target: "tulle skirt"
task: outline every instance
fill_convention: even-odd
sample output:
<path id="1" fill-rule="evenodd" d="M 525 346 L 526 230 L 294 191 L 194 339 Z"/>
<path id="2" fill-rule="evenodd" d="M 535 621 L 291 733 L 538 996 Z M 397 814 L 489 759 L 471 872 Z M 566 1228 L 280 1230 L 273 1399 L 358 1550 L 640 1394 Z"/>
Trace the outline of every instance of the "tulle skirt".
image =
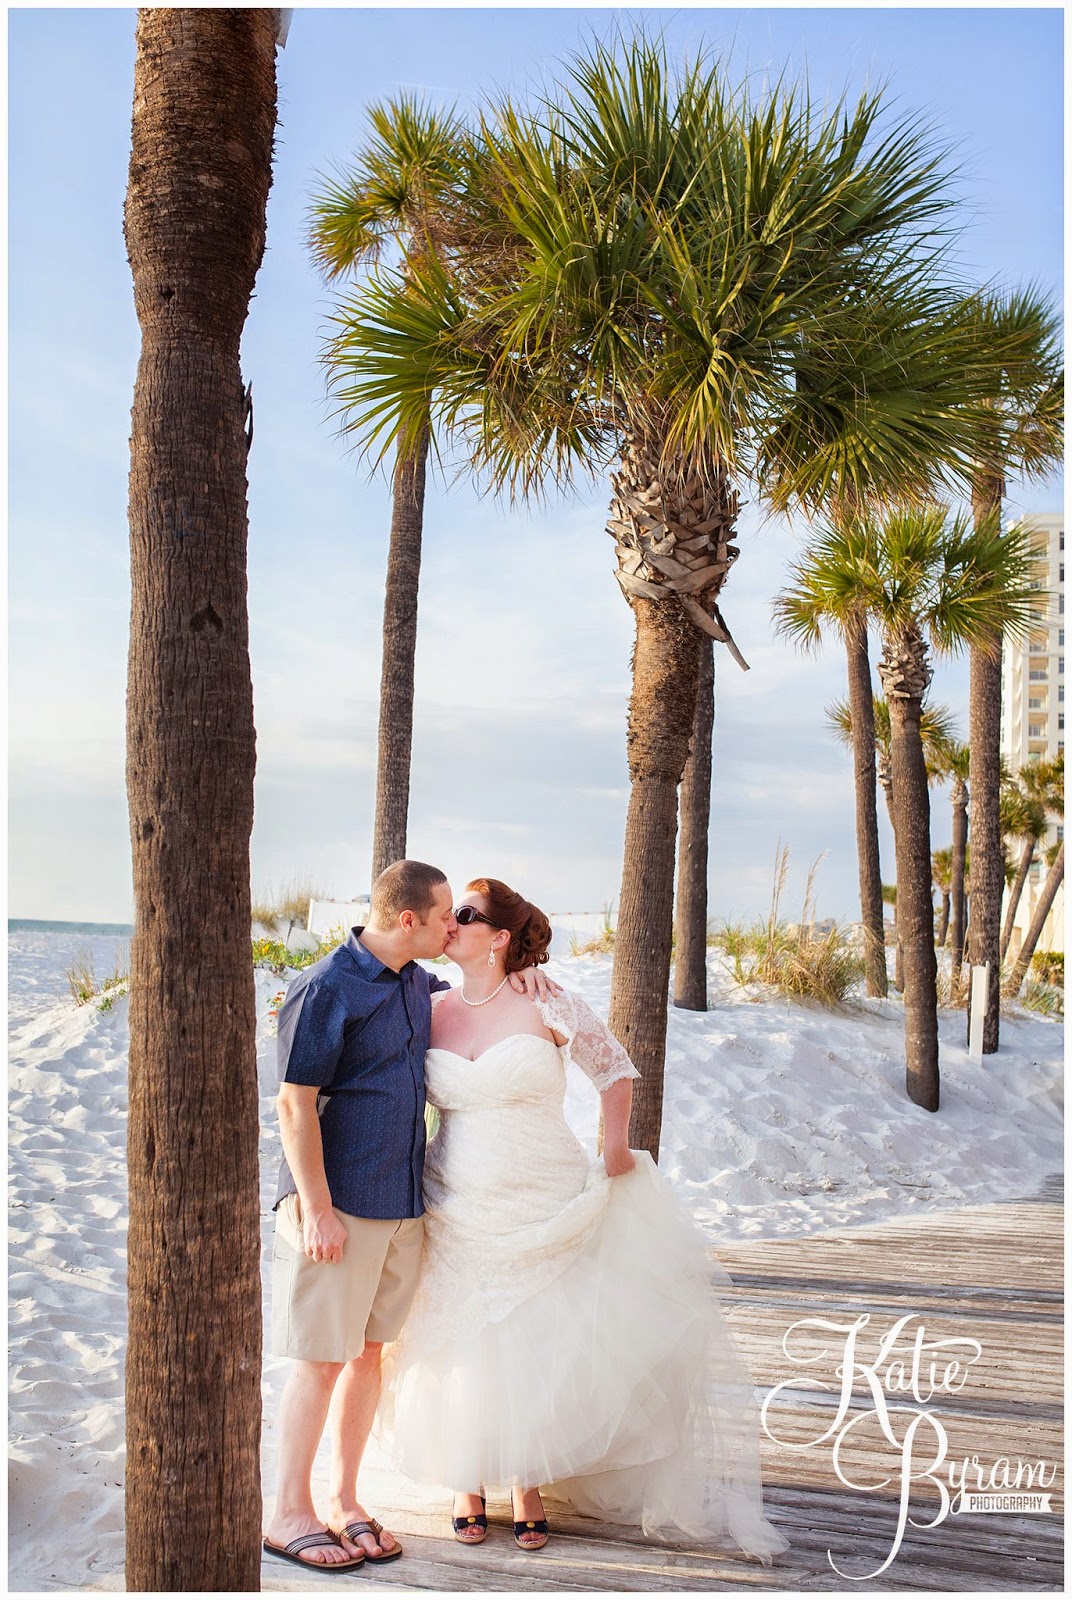
<path id="1" fill-rule="evenodd" d="M 611 1180 L 597 1161 L 586 1184 L 591 1221 L 585 1241 L 561 1272 L 512 1303 L 501 1318 L 455 1305 L 452 1336 L 443 1337 L 442 1307 L 417 1305 L 401 1341 L 389 1352 L 377 1432 L 400 1470 L 420 1482 L 475 1494 L 488 1486 L 547 1486 L 583 1514 L 640 1527 L 651 1536 L 677 1529 L 698 1540 L 726 1536 L 766 1563 L 789 1544 L 763 1515 L 759 1459 L 759 1418 L 752 1383 L 718 1305 L 717 1285 L 730 1283 L 645 1153 L 639 1152 L 634 1173 Z M 437 1250 L 435 1212 L 427 1217 L 430 1255 Z M 470 1272 L 480 1275 L 479 1252 L 470 1258 Z M 494 1248 L 482 1229 L 483 1248 Z"/>

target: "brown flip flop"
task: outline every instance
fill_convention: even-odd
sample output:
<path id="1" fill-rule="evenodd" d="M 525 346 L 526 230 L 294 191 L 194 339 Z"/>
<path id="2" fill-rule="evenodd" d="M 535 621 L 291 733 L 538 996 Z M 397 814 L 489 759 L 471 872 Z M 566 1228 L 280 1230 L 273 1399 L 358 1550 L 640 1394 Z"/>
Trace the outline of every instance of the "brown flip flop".
<path id="1" fill-rule="evenodd" d="M 263 1549 L 268 1553 L 305 1569 L 328 1573 L 351 1571 L 363 1565 L 366 1558 L 364 1551 L 358 1558 L 349 1558 L 343 1562 L 319 1562 L 302 1559 L 300 1552 L 311 1548 L 332 1546 L 341 1547 L 342 1541 L 332 1530 L 325 1528 L 319 1532 L 299 1537 L 283 1547 L 276 1545 L 265 1537 L 262 1541 Z"/>
<path id="2" fill-rule="evenodd" d="M 383 1525 L 374 1519 L 351 1522 L 336 1532 L 336 1537 L 344 1536 L 352 1542 L 357 1544 L 357 1536 L 370 1533 L 379 1543 L 379 1536 L 383 1531 Z M 383 1564 L 394 1560 L 403 1554 L 403 1548 L 396 1540 L 395 1548 L 378 1556 L 373 1555 L 365 1551 L 363 1559 L 372 1564 Z"/>

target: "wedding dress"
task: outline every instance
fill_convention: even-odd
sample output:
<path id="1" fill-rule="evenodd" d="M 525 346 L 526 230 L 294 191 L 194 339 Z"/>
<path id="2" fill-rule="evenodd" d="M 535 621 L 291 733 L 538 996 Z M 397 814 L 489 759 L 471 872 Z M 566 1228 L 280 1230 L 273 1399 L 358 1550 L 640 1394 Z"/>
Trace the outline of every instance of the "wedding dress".
<path id="1" fill-rule="evenodd" d="M 721 1313 L 714 1285 L 732 1282 L 684 1214 L 646 1151 L 635 1153 L 636 1170 L 610 1180 L 600 1159 L 592 1163 L 563 1117 L 566 1058 L 571 1058 L 601 1091 L 620 1078 L 638 1076 L 620 1045 L 580 998 L 564 992 L 538 1006 L 548 1027 L 568 1037 L 565 1047 L 527 1033 L 506 1037 L 472 1060 L 435 1047 L 426 1056 L 426 1094 L 441 1118 L 425 1166 L 426 1236 L 421 1284 L 401 1338 L 387 1353 L 377 1433 L 406 1476 L 456 1491 L 477 1492 L 488 1485 L 547 1486 L 581 1513 L 638 1526 L 651 1535 L 675 1526 L 696 1539 L 728 1534 L 742 1549 L 767 1563 L 789 1543 L 762 1515 L 757 1412 L 752 1384 Z"/>

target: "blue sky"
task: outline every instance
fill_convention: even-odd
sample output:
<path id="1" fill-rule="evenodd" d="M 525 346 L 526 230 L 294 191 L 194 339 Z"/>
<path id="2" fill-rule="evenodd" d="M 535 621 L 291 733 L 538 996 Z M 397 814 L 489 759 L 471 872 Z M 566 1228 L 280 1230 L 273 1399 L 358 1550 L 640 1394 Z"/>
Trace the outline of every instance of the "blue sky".
<path id="1" fill-rule="evenodd" d="M 964 210 L 962 261 L 980 281 L 1032 282 L 1059 297 L 1062 278 L 1062 12 L 1058 9 L 410 9 L 298 9 L 279 64 L 280 120 L 266 254 L 244 339 L 243 370 L 254 386 L 257 434 L 250 462 L 250 615 L 259 756 L 252 872 L 257 890 L 305 875 L 340 897 L 367 889 L 388 488 L 367 478 L 329 423 L 317 350 L 331 302 L 303 247 L 303 215 L 318 174 L 344 163 L 361 138 L 366 105 L 406 87 L 466 108 L 495 86 L 521 91 L 587 40 L 642 21 L 682 54 L 704 46 L 725 58 L 730 77 L 804 74 L 819 101 L 884 81 L 901 109 L 924 112 L 957 153 Z M 121 228 L 128 156 L 134 46 L 133 9 L 18 9 L 9 12 L 10 913 L 15 916 L 127 920 L 132 910 L 122 754 L 129 582 L 126 489 L 129 412 L 139 342 Z M 459 484 L 430 490 L 422 587 L 410 853 L 441 863 L 458 883 L 481 872 L 506 877 L 548 910 L 595 909 L 617 897 L 627 786 L 623 741 L 632 621 L 615 583 L 602 484 L 569 503 L 513 512 Z M 837 649 L 806 660 L 773 638 L 769 605 L 801 535 L 745 507 L 741 553 L 722 607 L 752 671 L 718 655 L 711 879 L 713 916 L 752 914 L 765 909 L 778 839 L 793 849 L 790 915 L 810 860 L 827 851 L 817 882 L 820 914 L 854 915 L 855 868 L 849 760 L 826 734 L 822 709 L 845 690 Z M 939 664 L 932 693 L 966 719 L 966 667 Z M 1059 509 L 1059 482 L 1012 491 L 1010 510 Z M 948 841 L 947 799 L 935 794 L 935 844 Z M 884 876 L 893 878 L 891 840 L 884 836 Z"/>

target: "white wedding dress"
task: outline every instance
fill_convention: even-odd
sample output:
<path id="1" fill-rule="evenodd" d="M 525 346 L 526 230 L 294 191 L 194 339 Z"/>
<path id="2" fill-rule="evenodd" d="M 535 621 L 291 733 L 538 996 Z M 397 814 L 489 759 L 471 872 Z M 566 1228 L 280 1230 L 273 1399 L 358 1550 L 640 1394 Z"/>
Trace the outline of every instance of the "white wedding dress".
<path id="1" fill-rule="evenodd" d="M 619 1078 L 638 1075 L 618 1043 L 580 998 L 564 993 L 538 1006 L 548 1027 L 569 1037 L 566 1047 L 527 1033 L 502 1039 L 473 1061 L 436 1047 L 426 1057 L 427 1095 L 441 1117 L 425 1166 L 426 1240 L 421 1284 L 400 1340 L 386 1352 L 385 1382 L 376 1431 L 398 1467 L 411 1479 L 475 1493 L 489 1485 L 549 1486 L 579 1512 L 657 1532 L 677 1527 L 693 1538 L 727 1536 L 766 1564 L 789 1543 L 763 1516 L 758 1444 L 758 1411 L 751 1382 L 722 1316 L 714 1283 L 731 1283 L 643 1151 L 632 1173 L 609 1180 L 601 1159 L 592 1164 L 562 1115 L 568 1054 L 602 1091 Z"/>

